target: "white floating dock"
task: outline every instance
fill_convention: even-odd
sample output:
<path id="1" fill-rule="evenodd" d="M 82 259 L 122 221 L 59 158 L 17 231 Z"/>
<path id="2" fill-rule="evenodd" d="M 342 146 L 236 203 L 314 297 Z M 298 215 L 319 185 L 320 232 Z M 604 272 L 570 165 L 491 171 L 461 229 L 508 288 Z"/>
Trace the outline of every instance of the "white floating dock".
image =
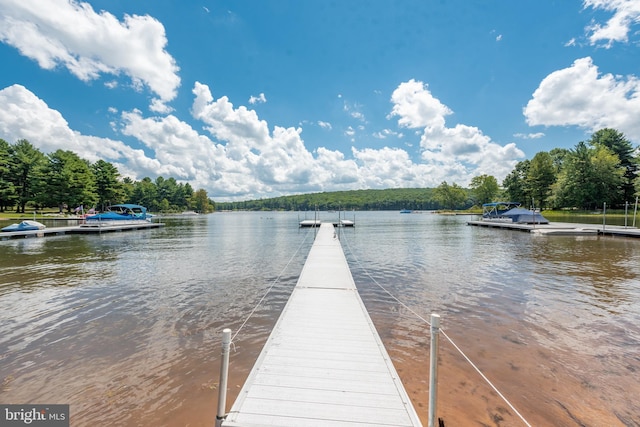
<path id="1" fill-rule="evenodd" d="M 227 427 L 286 426 L 296 427 L 371 426 L 421 426 L 420 421 L 358 293 L 340 243 L 331 224 L 322 223 L 296 286 L 280 317 L 222 426 Z"/>
<path id="2" fill-rule="evenodd" d="M 514 223 L 510 221 L 475 220 L 473 221 L 468 221 L 467 225 L 483 227 L 516 230 L 544 235 L 562 235 L 566 236 L 573 235 L 589 235 L 596 236 L 601 235 L 619 237 L 627 237 L 640 238 L 640 229 L 633 227 L 610 225 L 586 224 L 551 222 L 547 224 Z"/>
<path id="3" fill-rule="evenodd" d="M 69 234 L 97 234 L 111 232 L 129 231 L 136 230 L 156 228 L 164 226 L 164 224 L 158 222 L 154 223 L 145 221 L 140 221 L 136 223 L 125 223 L 124 220 L 122 224 L 113 224 L 99 223 L 94 226 L 78 226 L 56 227 L 47 228 L 39 230 L 33 230 L 9 232 L 0 232 L 0 241 L 12 239 L 35 238 L 57 236 Z"/>

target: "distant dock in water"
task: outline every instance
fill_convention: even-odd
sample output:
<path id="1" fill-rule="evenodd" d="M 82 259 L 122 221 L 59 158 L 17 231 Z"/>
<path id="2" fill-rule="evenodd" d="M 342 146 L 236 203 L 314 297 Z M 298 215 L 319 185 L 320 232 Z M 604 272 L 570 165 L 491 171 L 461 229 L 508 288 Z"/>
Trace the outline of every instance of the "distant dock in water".
<path id="1" fill-rule="evenodd" d="M 307 219 L 306 214 L 303 220 L 298 219 L 300 228 L 307 228 L 320 227 L 322 223 L 327 223 L 331 224 L 335 227 L 355 227 L 355 210 L 353 213 L 352 219 L 347 219 L 346 215 L 346 211 L 337 211 L 337 219 L 322 220 L 321 216 L 320 211 L 313 211 L 313 218 Z M 336 211 L 330 211 L 327 213 L 333 213 Z"/>
<path id="2" fill-rule="evenodd" d="M 320 227 L 324 221 L 318 220 L 308 219 L 310 220 L 303 220 L 298 223 L 301 228 Z M 343 219 L 339 221 L 334 221 L 330 223 L 335 227 L 355 227 L 355 221 Z"/>

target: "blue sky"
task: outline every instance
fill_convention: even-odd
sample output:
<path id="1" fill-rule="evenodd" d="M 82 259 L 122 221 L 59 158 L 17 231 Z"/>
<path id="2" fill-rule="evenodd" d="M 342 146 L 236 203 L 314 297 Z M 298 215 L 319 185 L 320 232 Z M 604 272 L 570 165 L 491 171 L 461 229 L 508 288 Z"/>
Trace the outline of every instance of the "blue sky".
<path id="1" fill-rule="evenodd" d="M 550 0 L 330 1 L 248 0 L 244 1 L 98 0 L 85 2 L 66 0 L 0 0 L 0 138 L 12 143 L 24 137 L 47 154 L 58 149 L 74 151 L 89 161 L 107 160 L 132 179 L 170 177 L 206 190 L 215 201 L 240 200 L 296 193 L 373 188 L 434 187 L 445 181 L 467 186 L 473 177 L 488 173 L 501 181 L 518 162 L 553 148 L 572 148 L 600 128 L 611 127 L 623 132 L 635 147 L 640 141 L 640 0 Z"/>

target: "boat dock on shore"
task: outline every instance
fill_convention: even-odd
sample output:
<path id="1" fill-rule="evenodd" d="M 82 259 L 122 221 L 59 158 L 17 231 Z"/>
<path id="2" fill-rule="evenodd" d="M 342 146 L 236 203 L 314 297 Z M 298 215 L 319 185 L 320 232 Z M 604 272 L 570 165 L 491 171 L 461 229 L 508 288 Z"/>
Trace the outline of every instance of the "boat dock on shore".
<path id="1" fill-rule="evenodd" d="M 508 229 L 547 235 L 599 235 L 640 238 L 640 229 L 633 227 L 611 225 L 593 224 L 566 223 L 552 222 L 547 224 L 523 223 L 515 223 L 510 221 L 490 220 L 482 220 L 468 221 L 467 225 L 493 228 Z"/>
<path id="2" fill-rule="evenodd" d="M 292 294 L 230 411 L 222 422 L 223 427 L 240 427 L 269 425 L 302 427 L 309 426 L 421 426 L 419 418 L 361 299 L 357 290 L 335 229 L 331 223 L 322 223 Z"/>
<path id="3" fill-rule="evenodd" d="M 83 226 L 79 225 L 75 226 L 57 227 L 48 228 L 37 230 L 30 230 L 11 232 L 4 232 L 0 233 L 0 240 L 33 238 L 57 236 L 69 234 L 97 234 L 109 232 L 117 232 L 158 228 L 165 225 L 158 222 L 154 223 L 145 221 L 141 221 L 137 223 L 127 223 L 119 224 L 107 223 L 94 226 Z"/>

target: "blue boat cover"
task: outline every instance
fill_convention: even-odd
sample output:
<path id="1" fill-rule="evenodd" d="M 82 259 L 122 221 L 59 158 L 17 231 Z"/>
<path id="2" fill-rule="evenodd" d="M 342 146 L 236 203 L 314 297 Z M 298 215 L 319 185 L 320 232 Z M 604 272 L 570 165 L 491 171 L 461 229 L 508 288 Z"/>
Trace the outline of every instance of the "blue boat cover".
<path id="1" fill-rule="evenodd" d="M 526 223 L 547 224 L 550 222 L 539 213 L 534 211 L 521 208 L 514 208 L 510 210 L 501 214 L 502 217 L 511 218 L 513 223 Z"/>

